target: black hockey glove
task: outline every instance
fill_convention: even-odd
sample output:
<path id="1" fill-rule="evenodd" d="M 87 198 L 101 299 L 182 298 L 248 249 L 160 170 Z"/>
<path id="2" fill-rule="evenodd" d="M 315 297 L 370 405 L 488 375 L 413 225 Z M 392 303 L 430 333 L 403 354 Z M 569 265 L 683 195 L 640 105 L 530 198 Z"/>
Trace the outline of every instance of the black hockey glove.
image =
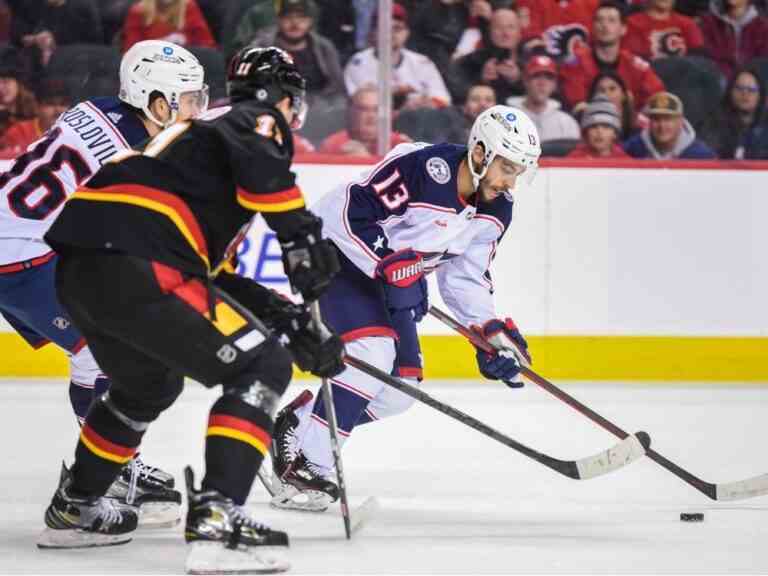
<path id="1" fill-rule="evenodd" d="M 273 314 L 269 320 L 275 331 L 282 335 L 287 348 L 293 353 L 295 363 L 303 370 L 310 372 L 316 376 L 326 378 L 335 376 L 344 370 L 345 366 L 343 362 L 344 346 L 340 338 L 323 324 L 319 328 L 313 323 L 309 312 L 305 306 L 291 303 L 286 303 L 283 307 L 280 314 Z"/>
<path id="2" fill-rule="evenodd" d="M 322 220 L 314 216 L 309 223 L 300 229 L 294 237 L 289 239 L 280 239 L 284 268 L 294 292 L 300 292 L 305 302 L 310 302 L 317 299 L 327 288 L 334 275 L 339 271 L 340 267 L 335 247 L 327 240 L 321 238 Z"/>

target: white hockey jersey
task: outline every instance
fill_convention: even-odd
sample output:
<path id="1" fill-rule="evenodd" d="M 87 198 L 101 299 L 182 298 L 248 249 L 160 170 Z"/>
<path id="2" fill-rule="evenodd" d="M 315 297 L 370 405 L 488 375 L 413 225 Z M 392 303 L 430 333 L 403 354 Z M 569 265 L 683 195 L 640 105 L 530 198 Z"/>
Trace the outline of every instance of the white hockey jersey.
<path id="1" fill-rule="evenodd" d="M 458 194 L 457 181 L 459 165 L 467 153 L 467 147 L 449 144 L 432 145 L 407 143 L 397 146 L 361 180 L 338 188 L 322 197 L 311 209 L 323 219 L 323 233 L 336 244 L 346 257 L 370 277 L 374 277 L 376 266 L 382 258 L 395 251 L 410 248 L 421 254 L 427 272 L 436 271 L 441 296 L 457 318 L 464 324 L 479 324 L 496 317 L 493 300 L 493 284 L 489 269 L 498 243 L 511 222 L 513 204 L 502 195 L 491 203 L 467 204 Z"/>
<path id="2" fill-rule="evenodd" d="M 42 238 L 60 211 L 67 197 L 83 184 L 110 158 L 119 151 L 136 145 L 149 136 L 142 122 L 134 112 L 117 98 L 98 98 L 82 102 L 65 112 L 45 134 L 16 159 L 8 171 L 0 175 L 0 265 L 28 260 L 48 253 L 50 249 Z"/>
<path id="3" fill-rule="evenodd" d="M 451 98 L 442 76 L 434 63 L 426 56 L 407 49 L 401 49 L 402 60 L 393 67 L 392 78 L 394 86 L 407 86 L 413 89 L 415 96 L 426 96 L 443 106 L 451 104 Z M 353 55 L 344 70 L 344 77 L 347 94 L 352 95 L 364 86 L 378 83 L 378 69 L 379 63 L 373 48 L 368 48 Z"/>

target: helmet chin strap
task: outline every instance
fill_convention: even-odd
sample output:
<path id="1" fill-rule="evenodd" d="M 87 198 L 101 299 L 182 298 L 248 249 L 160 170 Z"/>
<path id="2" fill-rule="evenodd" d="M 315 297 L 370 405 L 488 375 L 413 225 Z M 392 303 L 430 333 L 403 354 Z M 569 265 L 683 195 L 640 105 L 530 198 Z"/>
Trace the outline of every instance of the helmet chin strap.
<path id="1" fill-rule="evenodd" d="M 490 162 L 484 163 L 483 169 L 479 173 L 475 171 L 474 164 L 470 153 L 468 156 L 468 165 L 472 179 L 474 193 L 478 191 L 481 180 L 483 179 L 487 172 Z M 514 200 L 513 189 L 508 189 L 503 192 L 505 199 L 511 202 Z"/>
<path id="2" fill-rule="evenodd" d="M 175 122 L 177 115 L 177 110 L 171 110 L 171 114 L 169 120 L 165 122 L 165 123 L 156 118 L 147 105 L 143 110 L 149 120 L 160 127 L 162 129 L 164 129 L 171 125 Z"/>
<path id="3" fill-rule="evenodd" d="M 468 155 L 468 165 L 472 179 L 473 189 L 474 192 L 477 192 L 480 182 L 485 175 L 488 169 L 488 164 L 485 162 L 482 169 L 479 173 L 475 170 L 471 152 Z"/>

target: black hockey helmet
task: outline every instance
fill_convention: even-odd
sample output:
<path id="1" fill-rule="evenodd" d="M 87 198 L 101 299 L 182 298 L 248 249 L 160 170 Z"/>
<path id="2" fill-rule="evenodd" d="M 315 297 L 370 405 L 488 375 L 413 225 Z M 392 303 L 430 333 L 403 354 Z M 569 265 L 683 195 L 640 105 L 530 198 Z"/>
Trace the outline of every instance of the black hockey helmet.
<path id="1" fill-rule="evenodd" d="M 306 113 L 306 81 L 297 68 L 291 56 L 282 49 L 275 47 L 266 47 L 246 46 L 236 53 L 229 65 L 227 80 L 228 94 L 232 103 L 252 99 L 272 107 L 285 97 L 289 96 L 294 113 L 294 123 L 302 124 Z M 295 130 L 298 126 L 292 126 Z"/>

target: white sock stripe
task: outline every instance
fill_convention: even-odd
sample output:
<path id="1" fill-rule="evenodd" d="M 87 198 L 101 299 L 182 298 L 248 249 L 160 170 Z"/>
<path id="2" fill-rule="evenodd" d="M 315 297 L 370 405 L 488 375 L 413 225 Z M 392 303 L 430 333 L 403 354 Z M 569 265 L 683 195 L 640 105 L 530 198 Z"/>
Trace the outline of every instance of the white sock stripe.
<path id="1" fill-rule="evenodd" d="M 311 418 L 326 428 L 328 428 L 328 424 L 327 421 L 312 413 Z M 350 433 L 345 431 L 341 427 L 337 426 L 338 431 L 341 436 L 348 437 L 350 436 Z"/>
<path id="2" fill-rule="evenodd" d="M 378 420 L 378 417 L 368 408 L 367 409 L 366 407 L 365 412 L 372 420 Z"/>
<path id="3" fill-rule="evenodd" d="M 375 397 L 353 386 L 336 379 L 332 378 L 329 380 L 334 384 L 351 392 L 369 401 Z"/>
<path id="4" fill-rule="evenodd" d="M 310 417 L 312 419 L 320 424 L 325 427 L 329 427 L 326 421 L 315 414 L 313 412 Z"/>
<path id="5" fill-rule="evenodd" d="M 79 382 L 72 380 L 71 379 L 70 383 L 78 387 L 84 388 L 87 389 L 94 389 L 95 385 L 93 383 L 89 384 Z"/>

